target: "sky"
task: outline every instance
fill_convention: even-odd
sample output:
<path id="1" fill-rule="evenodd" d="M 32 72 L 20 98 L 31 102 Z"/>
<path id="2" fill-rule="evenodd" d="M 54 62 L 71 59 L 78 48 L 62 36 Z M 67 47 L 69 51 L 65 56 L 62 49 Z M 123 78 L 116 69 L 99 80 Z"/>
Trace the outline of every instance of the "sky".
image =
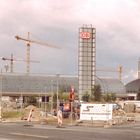
<path id="1" fill-rule="evenodd" d="M 35 43 L 31 43 L 31 51 L 30 49 L 31 60 L 41 61 L 39 63 L 31 63 L 31 73 L 77 75 L 78 73 L 78 32 L 79 28 L 86 24 L 91 25 L 96 28 L 96 63 L 97 69 L 110 69 L 116 70 L 119 65 L 123 65 L 123 74 L 122 79 L 125 84 L 137 78 L 138 64 L 140 45 L 140 0 L 68 0 L 0 0 L 0 57 L 6 57 L 10 58 L 11 52 L 16 59 L 26 59 L 26 42 L 19 40 L 14 39 L 16 34 L 26 39 L 29 31 L 30 33 L 30 39 L 41 42 L 50 44 L 60 48 L 60 49 L 53 48 Z M 15 61 L 14 64 L 14 72 L 25 73 L 26 71 L 26 63 L 21 61 Z M 117 77 L 119 73 L 99 72 L 98 73 L 99 76 L 108 76 Z M 11 63 L 8 61 L 4 61 L 0 60 L 0 68 L 5 72 L 5 65 L 9 65 Z"/>

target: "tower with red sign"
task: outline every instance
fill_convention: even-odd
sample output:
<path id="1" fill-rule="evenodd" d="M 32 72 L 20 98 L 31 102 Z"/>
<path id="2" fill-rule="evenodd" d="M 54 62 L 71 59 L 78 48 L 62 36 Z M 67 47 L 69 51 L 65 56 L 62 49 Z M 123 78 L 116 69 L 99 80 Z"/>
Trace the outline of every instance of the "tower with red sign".
<path id="1" fill-rule="evenodd" d="M 79 29 L 79 39 L 78 62 L 78 69 L 79 87 L 79 97 L 81 100 L 82 95 L 87 92 L 90 93 L 92 88 L 95 84 L 95 80 L 96 70 L 95 72 L 96 66 L 96 29 L 91 26 L 93 25 L 84 25 L 80 28 Z"/>

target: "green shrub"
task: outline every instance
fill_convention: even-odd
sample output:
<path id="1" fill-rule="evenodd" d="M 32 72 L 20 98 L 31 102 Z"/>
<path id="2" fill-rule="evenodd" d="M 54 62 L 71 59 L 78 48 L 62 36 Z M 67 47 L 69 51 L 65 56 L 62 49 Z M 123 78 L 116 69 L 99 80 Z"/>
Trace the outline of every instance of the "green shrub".
<path id="1" fill-rule="evenodd" d="M 2 115 L 3 118 L 17 118 L 23 116 L 24 112 L 16 111 L 6 111 L 8 112 L 3 112 Z"/>
<path id="2" fill-rule="evenodd" d="M 82 101 L 89 102 L 90 100 L 90 96 L 88 92 L 86 92 L 82 97 Z"/>

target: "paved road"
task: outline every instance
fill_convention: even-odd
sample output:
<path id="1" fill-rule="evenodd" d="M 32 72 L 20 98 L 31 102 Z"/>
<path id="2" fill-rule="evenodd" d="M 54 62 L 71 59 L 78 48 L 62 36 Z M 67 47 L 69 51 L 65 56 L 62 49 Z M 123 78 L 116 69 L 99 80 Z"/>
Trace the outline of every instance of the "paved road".
<path id="1" fill-rule="evenodd" d="M 31 127 L 32 126 L 24 126 L 23 124 L 19 123 L 1 123 L 0 126 L 0 140 L 42 140 L 46 139 L 47 140 L 140 140 L 140 123 L 138 124 L 133 124 L 121 126 L 117 126 L 109 128 L 97 128 L 74 126 L 67 126 L 64 128 L 56 128 L 56 126 L 55 126 L 35 125 Z"/>

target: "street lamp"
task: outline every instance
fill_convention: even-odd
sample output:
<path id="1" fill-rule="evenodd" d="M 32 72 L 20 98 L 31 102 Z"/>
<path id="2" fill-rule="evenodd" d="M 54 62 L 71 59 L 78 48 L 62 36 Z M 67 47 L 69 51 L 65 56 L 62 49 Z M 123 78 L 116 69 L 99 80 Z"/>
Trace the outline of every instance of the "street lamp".
<path id="1" fill-rule="evenodd" d="M 47 87 L 45 85 L 45 118 L 46 116 L 46 109 L 47 111 L 46 105 L 46 101 L 47 95 L 46 97 L 47 91 Z"/>
<path id="2" fill-rule="evenodd" d="M 59 101 L 58 97 L 59 87 L 59 76 L 61 75 L 58 74 L 56 75 L 57 79 L 57 111 L 58 113 Z"/>
<path id="3" fill-rule="evenodd" d="M 52 100 L 51 105 L 51 114 L 53 114 L 53 96 L 54 98 L 53 88 L 54 84 L 53 86 L 53 80 L 51 80 L 51 91 L 52 97 L 51 95 Z"/>

